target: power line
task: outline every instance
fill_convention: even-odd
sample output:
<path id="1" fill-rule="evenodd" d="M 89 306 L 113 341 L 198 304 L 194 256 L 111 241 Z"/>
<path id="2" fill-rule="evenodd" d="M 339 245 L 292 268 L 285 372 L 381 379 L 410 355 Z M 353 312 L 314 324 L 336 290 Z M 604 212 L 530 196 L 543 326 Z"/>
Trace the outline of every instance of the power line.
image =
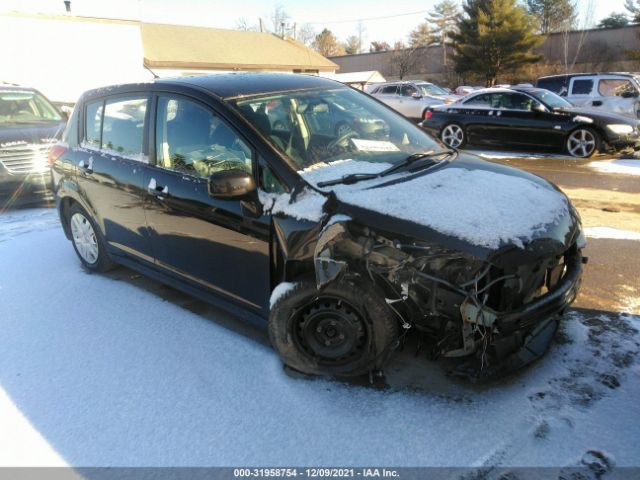
<path id="1" fill-rule="evenodd" d="M 375 17 L 362 18 L 346 20 L 328 21 L 323 22 L 319 21 L 313 22 L 305 22 L 313 25 L 330 24 L 334 24 L 353 23 L 361 21 L 366 21 L 379 20 L 399 17 L 415 15 L 420 14 L 425 14 L 429 12 L 428 10 L 421 10 L 419 11 L 409 12 L 400 14 L 379 16 Z"/>

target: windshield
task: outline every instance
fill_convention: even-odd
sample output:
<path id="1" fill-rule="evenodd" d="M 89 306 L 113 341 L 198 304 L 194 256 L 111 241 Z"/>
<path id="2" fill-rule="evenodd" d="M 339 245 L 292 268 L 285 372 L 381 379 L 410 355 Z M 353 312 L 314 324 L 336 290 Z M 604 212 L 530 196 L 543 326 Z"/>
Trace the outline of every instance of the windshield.
<path id="1" fill-rule="evenodd" d="M 420 90 L 422 95 L 440 96 L 444 95 L 448 95 L 448 92 L 442 88 L 436 85 L 432 84 L 415 84 Z"/>
<path id="2" fill-rule="evenodd" d="M 352 89 L 340 88 L 306 91 L 295 91 L 237 100 L 233 103 L 241 114 L 265 135 L 285 156 L 298 171 L 314 166 L 324 166 L 335 161 L 352 160 L 366 168 L 368 164 L 373 171 L 402 161 L 409 155 L 441 148 L 439 144 L 417 126 L 367 96 Z"/>
<path id="3" fill-rule="evenodd" d="M 569 102 L 556 94 L 550 91 L 546 90 L 533 90 L 529 92 L 529 93 L 536 98 L 546 105 L 551 108 L 566 108 L 574 106 Z"/>
<path id="4" fill-rule="evenodd" d="M 0 124 L 18 124 L 40 122 L 61 122 L 62 118 L 55 108 L 41 95 L 36 92 L 30 91 L 2 91 L 0 94 Z"/>

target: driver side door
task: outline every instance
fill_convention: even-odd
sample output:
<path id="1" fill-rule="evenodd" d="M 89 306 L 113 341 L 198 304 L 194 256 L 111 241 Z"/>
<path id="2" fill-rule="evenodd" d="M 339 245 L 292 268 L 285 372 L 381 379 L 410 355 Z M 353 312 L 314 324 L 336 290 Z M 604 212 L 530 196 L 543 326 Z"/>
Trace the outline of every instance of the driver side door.
<path id="1" fill-rule="evenodd" d="M 156 265 L 170 274 L 197 287 L 218 293 L 227 299 L 255 310 L 263 310 L 268 307 L 269 283 L 269 235 L 270 217 L 263 215 L 258 205 L 236 199 L 215 199 L 208 194 L 208 177 L 214 173 L 230 169 L 240 169 L 254 174 L 255 152 L 251 145 L 219 115 L 206 105 L 193 99 L 177 95 L 159 95 L 155 103 L 155 133 L 152 137 L 155 147 L 155 164 L 149 165 L 145 173 L 145 212 Z"/>

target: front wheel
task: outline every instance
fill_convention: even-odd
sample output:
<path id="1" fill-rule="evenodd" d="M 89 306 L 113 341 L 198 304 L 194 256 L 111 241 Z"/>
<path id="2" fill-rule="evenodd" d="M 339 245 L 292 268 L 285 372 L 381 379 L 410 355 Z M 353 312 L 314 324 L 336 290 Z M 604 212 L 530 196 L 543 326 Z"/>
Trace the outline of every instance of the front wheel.
<path id="1" fill-rule="evenodd" d="M 108 256 L 104 243 L 99 231 L 90 217 L 84 209 L 77 204 L 73 204 L 69 209 L 67 216 L 69 230 L 74 248 L 84 268 L 90 271 L 104 272 L 115 266 Z"/>
<path id="2" fill-rule="evenodd" d="M 466 135 L 463 129 L 460 125 L 454 124 L 449 124 L 443 128 L 440 135 L 440 139 L 448 146 L 454 148 L 463 148 L 467 141 Z"/>
<path id="3" fill-rule="evenodd" d="M 598 150 L 599 144 L 599 137 L 596 131 L 589 128 L 578 128 L 570 133 L 566 141 L 566 147 L 567 151 L 571 156 L 581 158 L 589 158 Z"/>
<path id="4" fill-rule="evenodd" d="M 285 365 L 306 374 L 353 377 L 383 367 L 398 343 L 398 322 L 384 301 L 384 297 L 367 284 L 350 280 L 339 280 L 318 291 L 314 281 L 302 281 L 278 299 L 272 309 L 269 320 L 269 335 L 273 346 L 279 353 Z"/>

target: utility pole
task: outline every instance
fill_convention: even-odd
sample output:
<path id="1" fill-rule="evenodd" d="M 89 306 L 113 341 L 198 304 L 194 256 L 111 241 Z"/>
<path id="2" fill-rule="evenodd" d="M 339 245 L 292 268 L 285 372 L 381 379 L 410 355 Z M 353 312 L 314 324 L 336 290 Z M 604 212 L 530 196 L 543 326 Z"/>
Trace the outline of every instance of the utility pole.
<path id="1" fill-rule="evenodd" d="M 263 25 L 263 21 L 262 18 L 259 18 L 259 31 L 262 32 L 264 31 Z"/>

